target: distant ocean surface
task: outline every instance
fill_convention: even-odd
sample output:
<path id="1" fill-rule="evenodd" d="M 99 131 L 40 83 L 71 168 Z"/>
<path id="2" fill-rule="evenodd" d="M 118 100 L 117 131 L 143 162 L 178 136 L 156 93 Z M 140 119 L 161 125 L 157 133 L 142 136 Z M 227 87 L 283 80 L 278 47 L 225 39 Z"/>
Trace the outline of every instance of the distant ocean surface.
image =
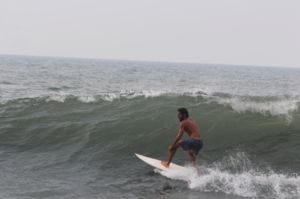
<path id="1" fill-rule="evenodd" d="M 300 69 L 244 66 L 173 63 L 62 58 L 15 56 L 2 56 L 0 58 L 0 198 L 145 198 L 233 199 L 252 198 L 300 198 Z M 135 157 L 134 152 L 161 159 L 166 159 L 168 145 L 173 141 L 178 129 L 179 123 L 176 117 L 177 107 L 187 107 L 191 116 L 200 126 L 205 146 L 198 156 L 198 168 L 184 174 L 166 172 L 161 175 Z M 188 166 L 188 156 L 180 149 L 174 158 L 174 162 Z"/>

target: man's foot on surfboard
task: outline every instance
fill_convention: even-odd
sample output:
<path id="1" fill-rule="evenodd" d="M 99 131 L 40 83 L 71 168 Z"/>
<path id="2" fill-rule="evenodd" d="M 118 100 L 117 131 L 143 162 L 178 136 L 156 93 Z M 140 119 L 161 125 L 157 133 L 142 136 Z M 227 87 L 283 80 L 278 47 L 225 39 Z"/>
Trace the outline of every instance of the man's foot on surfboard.
<path id="1" fill-rule="evenodd" d="M 167 161 L 161 161 L 161 163 L 164 167 L 168 168 L 169 166 L 169 164 L 167 164 Z"/>

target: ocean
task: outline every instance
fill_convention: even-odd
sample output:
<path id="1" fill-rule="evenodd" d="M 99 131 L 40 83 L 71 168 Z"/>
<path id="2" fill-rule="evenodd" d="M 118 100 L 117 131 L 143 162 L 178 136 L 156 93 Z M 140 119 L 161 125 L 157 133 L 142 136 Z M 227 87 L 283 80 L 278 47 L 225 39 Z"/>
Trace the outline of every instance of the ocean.
<path id="1" fill-rule="evenodd" d="M 227 65 L 131 61 L 18 56 L 0 55 L 0 198 L 158 198 L 219 199 L 268 198 L 300 198 L 300 68 L 240 66 Z M 186 166 L 190 169 L 185 173 L 159 172 L 136 158 L 134 152 L 160 159 L 166 159 L 168 146 L 173 142 L 179 127 L 176 111 L 180 107 L 187 107 L 192 118 L 199 124 L 205 148 L 197 155 L 197 168 L 191 167 L 186 153 L 179 149 L 173 160 L 175 163 Z"/>

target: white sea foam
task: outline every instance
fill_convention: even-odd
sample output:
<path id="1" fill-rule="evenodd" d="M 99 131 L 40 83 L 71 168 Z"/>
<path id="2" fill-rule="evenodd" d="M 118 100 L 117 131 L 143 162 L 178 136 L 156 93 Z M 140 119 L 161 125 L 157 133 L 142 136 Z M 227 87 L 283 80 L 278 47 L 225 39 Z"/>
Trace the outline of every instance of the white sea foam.
<path id="1" fill-rule="evenodd" d="M 190 189 L 206 192 L 220 192 L 244 197 L 259 198 L 300 198 L 300 176 L 296 175 L 291 176 L 284 174 L 276 173 L 272 171 L 259 171 L 252 169 L 241 171 L 232 172 L 228 170 L 218 167 L 222 164 L 213 164 L 215 165 L 206 167 L 202 166 L 197 168 L 189 166 L 184 170 L 179 172 L 176 170 L 156 171 L 167 177 L 173 179 L 186 181 Z M 235 164 L 239 162 L 238 160 Z"/>
<path id="2" fill-rule="evenodd" d="M 217 103 L 222 105 L 229 106 L 235 111 L 239 113 L 251 112 L 254 113 L 259 113 L 263 115 L 281 116 L 285 117 L 288 122 L 291 122 L 293 118 L 293 113 L 297 111 L 299 109 L 299 105 L 300 99 L 296 97 L 280 97 L 276 99 L 272 99 L 261 101 L 243 97 L 233 97 L 227 98 L 217 97 L 213 97 L 209 99 L 209 100 Z"/>
<path id="3" fill-rule="evenodd" d="M 78 100 L 85 103 L 96 102 L 97 101 L 95 97 L 93 96 L 80 96 L 79 95 Z"/>
<path id="4" fill-rule="evenodd" d="M 62 92 L 48 95 L 36 96 L 32 96 L 25 99 L 33 99 L 44 100 L 47 102 L 53 101 L 62 103 L 69 99 L 75 99 L 81 102 L 86 103 L 92 103 L 100 101 L 107 101 L 112 102 L 121 98 L 126 99 L 133 99 L 139 97 L 149 98 L 153 98 L 165 96 L 171 96 L 175 97 L 182 96 L 186 96 L 199 98 L 201 102 L 208 103 L 216 103 L 220 105 L 230 107 L 234 111 L 242 114 L 248 112 L 261 114 L 267 116 L 269 115 L 283 117 L 289 124 L 293 119 L 294 113 L 299 110 L 300 96 L 260 96 L 256 97 L 248 96 L 238 96 L 226 94 L 218 94 L 196 90 L 186 91 L 185 92 L 179 91 L 181 92 L 166 90 L 143 90 L 139 91 L 122 89 L 122 90 L 113 92 L 90 95 L 86 94 L 80 94 L 76 93 L 72 94 Z M 3 104 L 13 100 L 18 100 L 18 98 L 10 100 L 6 98 L 0 98 L 0 103 Z"/>
<path id="5" fill-rule="evenodd" d="M 64 95 L 50 95 L 52 96 L 48 96 L 44 97 L 46 102 L 54 101 L 59 102 L 65 102 L 66 98 L 68 97 Z"/>

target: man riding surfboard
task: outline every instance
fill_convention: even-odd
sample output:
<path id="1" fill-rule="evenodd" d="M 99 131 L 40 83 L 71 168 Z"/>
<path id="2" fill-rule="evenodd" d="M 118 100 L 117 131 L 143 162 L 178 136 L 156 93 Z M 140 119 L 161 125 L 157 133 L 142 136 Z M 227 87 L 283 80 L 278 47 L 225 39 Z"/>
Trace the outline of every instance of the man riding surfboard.
<path id="1" fill-rule="evenodd" d="M 169 167 L 170 163 L 171 162 L 174 155 L 179 147 L 182 147 L 183 150 L 187 151 L 188 155 L 191 159 L 194 165 L 196 160 L 196 156 L 203 146 L 203 143 L 201 139 L 201 135 L 200 130 L 198 126 L 192 119 L 189 115 L 188 110 L 185 108 L 179 108 L 177 111 L 177 116 L 180 122 L 179 132 L 178 133 L 173 143 L 169 147 L 169 151 L 168 149 L 169 154 L 168 159 L 165 161 L 161 161 L 161 164 L 166 167 Z M 183 135 L 185 131 L 191 139 L 185 140 L 181 140 L 181 139 Z"/>

